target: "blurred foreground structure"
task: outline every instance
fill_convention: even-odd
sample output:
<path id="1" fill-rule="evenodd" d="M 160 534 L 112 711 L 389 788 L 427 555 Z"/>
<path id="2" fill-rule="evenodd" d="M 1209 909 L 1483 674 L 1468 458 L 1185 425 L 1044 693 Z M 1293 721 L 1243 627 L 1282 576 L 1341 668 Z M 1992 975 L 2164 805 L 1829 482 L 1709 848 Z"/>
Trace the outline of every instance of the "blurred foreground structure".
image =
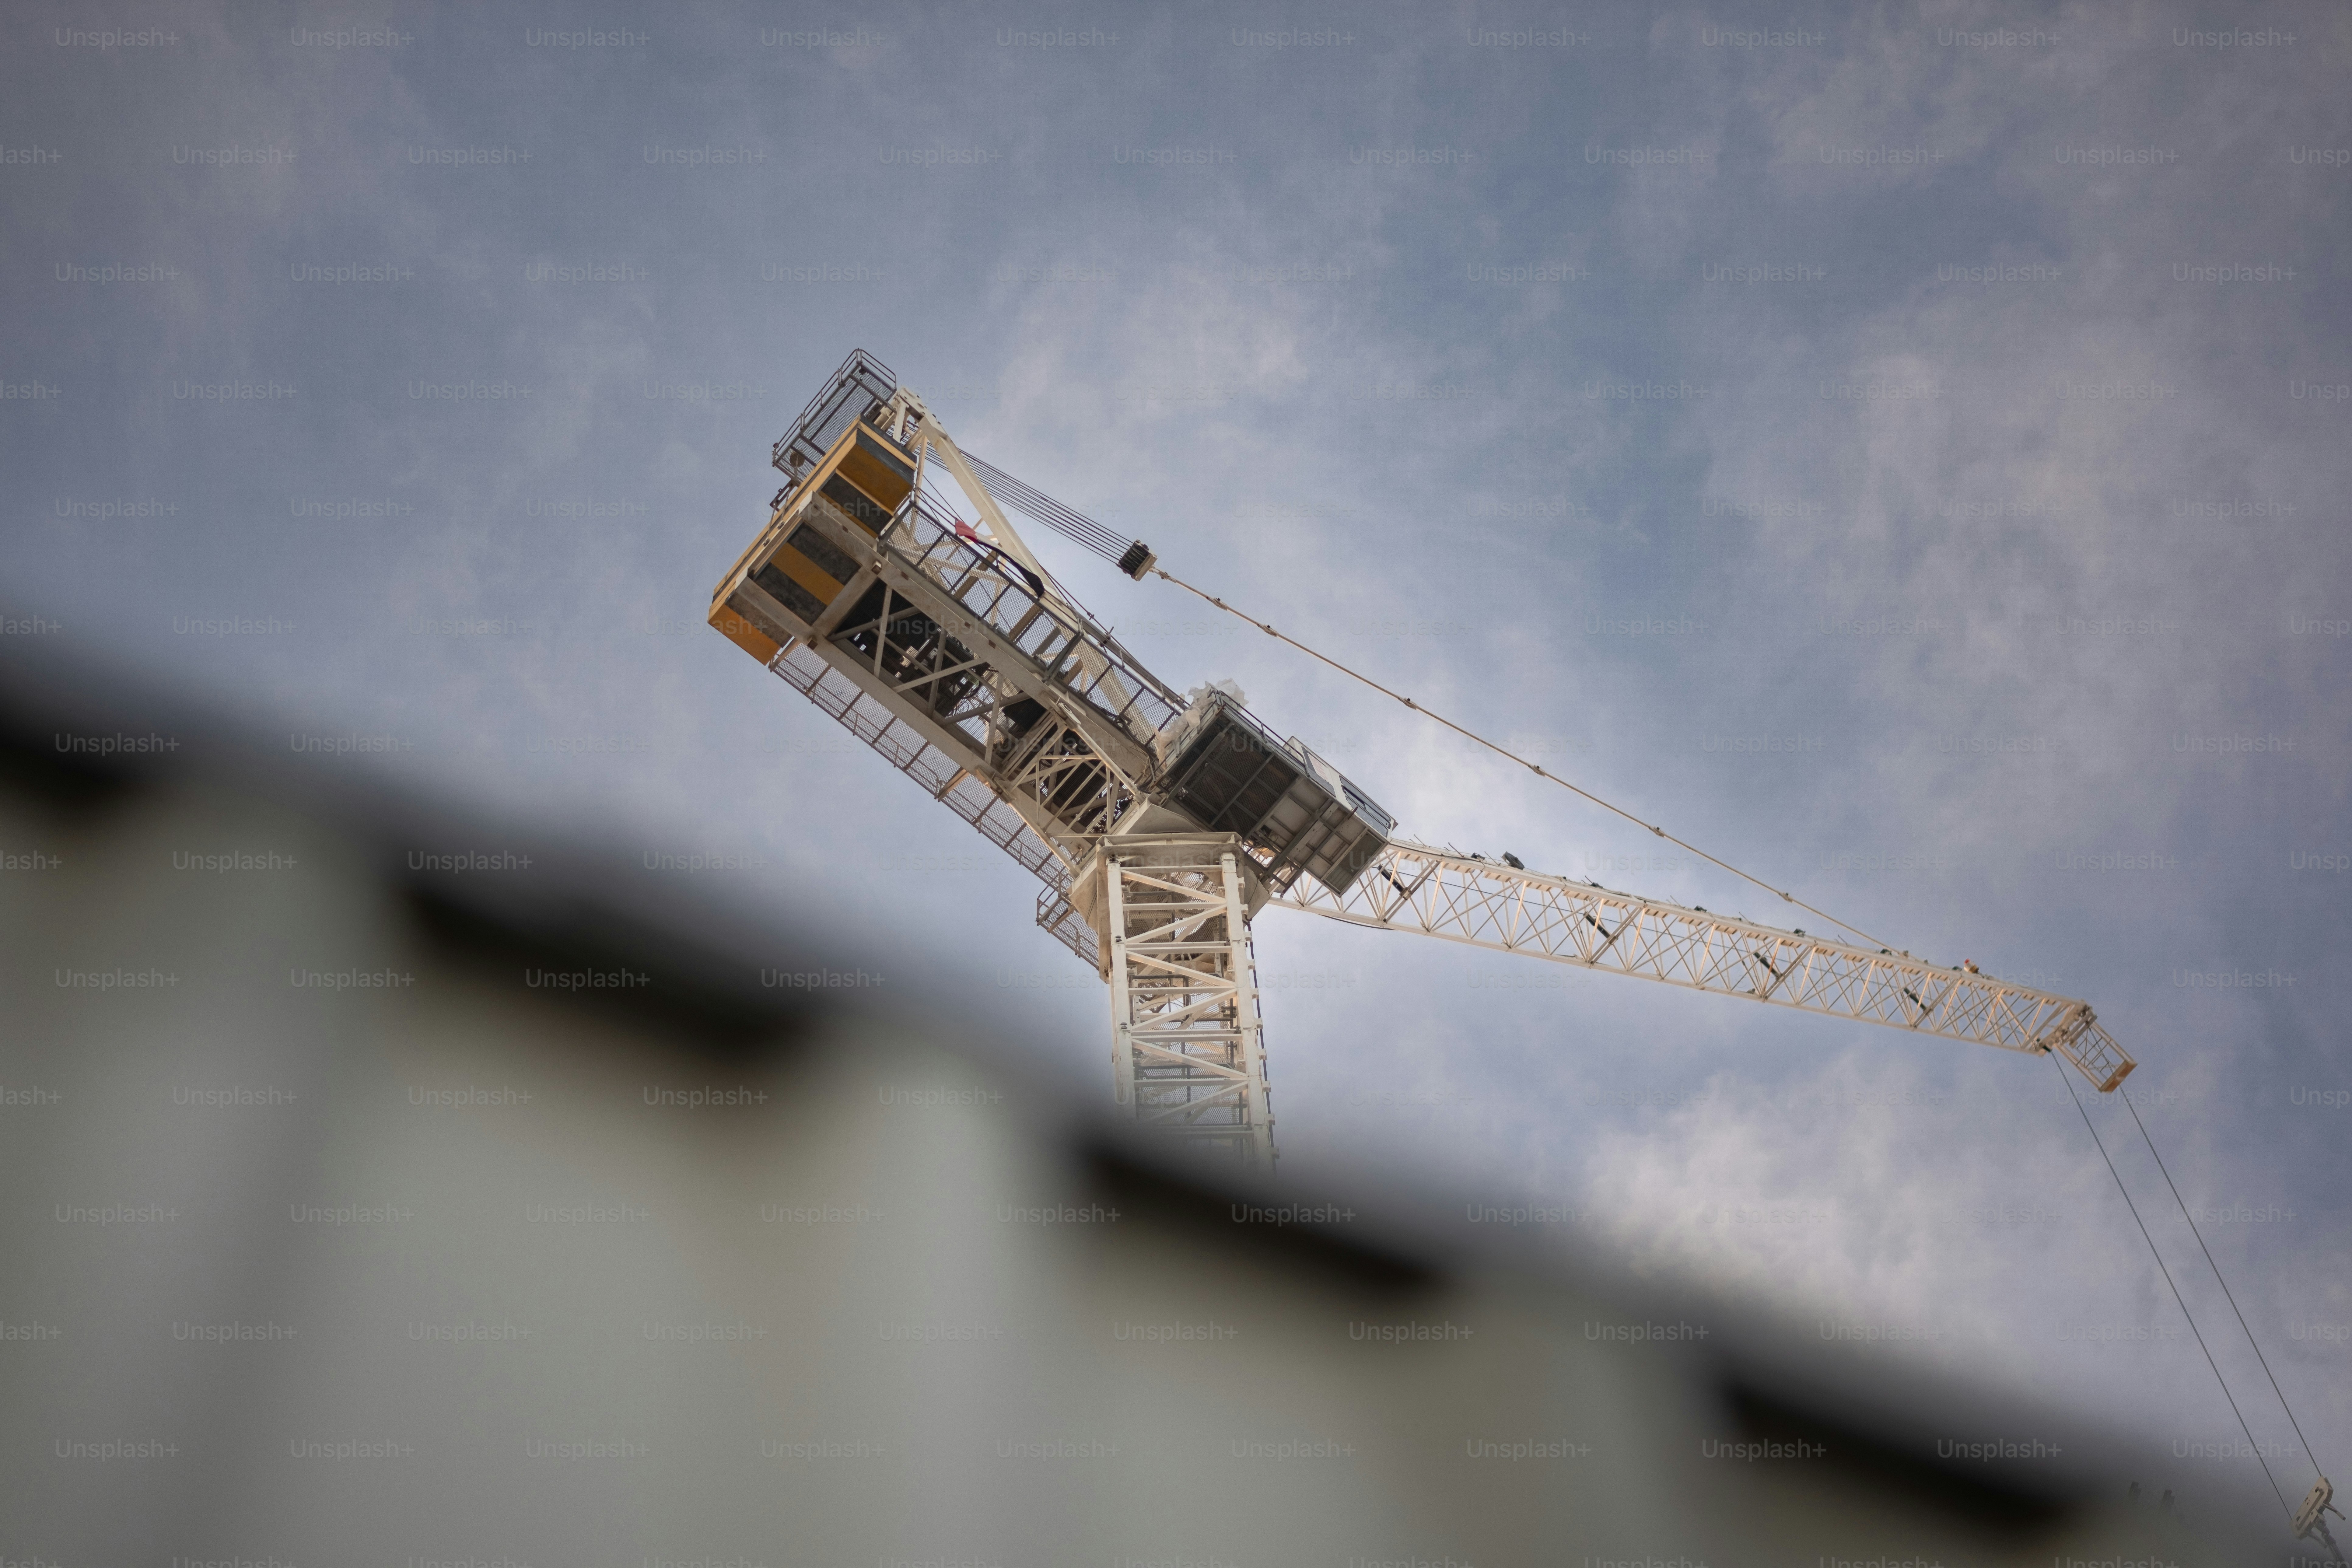
<path id="1" fill-rule="evenodd" d="M 1537 1245 L 1526 1213 L 1382 1182 L 1311 1193 L 1192 1166 L 1012 1067 L 1012 1058 L 807 940 L 667 894 L 635 859 L 551 846 L 175 716 L 88 694 L 53 668 L 0 667 L 0 889 L 6 1042 L 1 1049 L 0 1559 L 77 1567 L 144 1563 L 1446 1564 L 2284 1563 L 2280 1532 L 2126 1500 L 2162 1462 L 2053 1416 L 1842 1361 L 1696 1289 L 1668 1293 Z"/>

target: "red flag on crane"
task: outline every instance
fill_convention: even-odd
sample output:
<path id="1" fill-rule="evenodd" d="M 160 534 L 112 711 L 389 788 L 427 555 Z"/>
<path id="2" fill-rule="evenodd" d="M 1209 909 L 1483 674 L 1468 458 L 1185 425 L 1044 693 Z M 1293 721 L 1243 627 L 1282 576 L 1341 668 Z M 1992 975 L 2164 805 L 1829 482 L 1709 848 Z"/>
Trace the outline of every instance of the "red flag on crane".
<path id="1" fill-rule="evenodd" d="M 1041 599 L 1045 596 L 1044 585 L 1038 575 L 961 520 L 950 518 L 953 529 L 957 536 L 969 542 L 990 556 L 1001 571 L 1008 569 L 1010 574 L 1016 575 L 1034 595 Z"/>

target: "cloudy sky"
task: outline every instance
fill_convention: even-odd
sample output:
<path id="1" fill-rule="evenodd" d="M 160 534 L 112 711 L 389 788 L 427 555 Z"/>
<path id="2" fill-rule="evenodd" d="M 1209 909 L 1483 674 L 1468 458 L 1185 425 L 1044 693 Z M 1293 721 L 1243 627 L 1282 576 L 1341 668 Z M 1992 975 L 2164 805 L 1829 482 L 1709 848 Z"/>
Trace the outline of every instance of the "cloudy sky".
<path id="1" fill-rule="evenodd" d="M 2316 5 L 1061 8 L 16 6 L 0 52 L 2 622 L 295 735 L 379 736 L 383 768 L 455 798 L 657 850 L 735 858 L 709 892 L 843 931 L 895 984 L 948 1005 L 973 991 L 1032 1027 L 1021 1048 L 1108 1089 L 1100 985 L 1027 921 L 1034 882 L 700 623 L 712 584 L 765 520 L 769 443 L 853 346 L 884 359 L 971 449 L 1154 548 L 1181 575 L 1899 946 L 2086 997 L 2143 1065 L 2131 1087 L 2324 1463 L 2352 1446 L 2344 1054 L 2347 592 L 2352 350 L 2342 258 L 2352 176 L 2351 22 Z M 2050 1064 L 1273 913 L 1257 931 L 1285 1171 L 1306 1178 L 1368 1162 L 1572 1210 L 1542 1236 L 1728 1279 L 1814 1323 L 1895 1331 L 1906 1353 L 2081 1404 L 2162 1447 L 2240 1435 Z M 1423 838 L 1768 919 L 1764 899 L 1460 743 L 1158 583 L 1138 586 L 1046 534 L 1037 548 L 1172 686 L 1233 677 L 1272 725 L 1312 741 Z M 2094 1111 L 2292 1496 L 2312 1473 L 2120 1109 Z M 2263 1487 L 2250 1459 L 2180 1458 L 2189 1494 Z"/>

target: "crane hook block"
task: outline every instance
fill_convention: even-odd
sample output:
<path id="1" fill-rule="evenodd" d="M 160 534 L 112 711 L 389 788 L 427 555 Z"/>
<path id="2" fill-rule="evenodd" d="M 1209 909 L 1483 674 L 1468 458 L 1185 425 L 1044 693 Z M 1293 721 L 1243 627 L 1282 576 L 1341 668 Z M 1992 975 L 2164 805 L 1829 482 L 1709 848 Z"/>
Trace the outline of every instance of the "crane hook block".
<path id="1" fill-rule="evenodd" d="M 2331 1483 L 2323 1475 L 2294 1514 L 2292 1524 L 2297 1539 L 2305 1538 L 2325 1530 L 2325 1514 L 2334 1512 L 2343 1518 L 2342 1511 L 2333 1507 L 2334 1490 Z"/>

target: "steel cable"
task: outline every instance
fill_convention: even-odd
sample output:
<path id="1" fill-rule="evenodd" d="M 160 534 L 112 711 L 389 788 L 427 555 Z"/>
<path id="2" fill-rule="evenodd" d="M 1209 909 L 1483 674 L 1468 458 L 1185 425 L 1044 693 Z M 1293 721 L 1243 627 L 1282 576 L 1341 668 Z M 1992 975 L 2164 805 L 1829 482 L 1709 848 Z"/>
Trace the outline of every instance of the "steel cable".
<path id="1" fill-rule="evenodd" d="M 1891 944 L 1688 843 L 1616 805 L 1495 743 L 1288 636 L 1156 566 L 1154 574 L 1324 664 L 1422 714 L 1493 752 L 1645 829 L 1698 858 L 1861 938 L 1884 951 L 1891 951 Z"/>
<path id="2" fill-rule="evenodd" d="M 2154 1258 L 2164 1279 L 2175 1298 L 2222 1391 L 2268 1480 L 2291 1522 L 2294 1512 L 2287 1503 L 2230 1389 L 2168 1270 L 2129 1193 L 2065 1072 L 2063 1062 L 2054 1062 L 2054 1053 L 2046 1053 L 2053 1055 L 2053 1062 L 2086 1128 L 2089 1131 Z"/>
<path id="3" fill-rule="evenodd" d="M 2272 1372 L 2220 1268 L 2196 1226 L 2192 1215 L 2181 1198 L 2177 1187 L 2126 1091 L 2124 1100 L 2140 1133 L 2191 1230 L 2235 1315 L 2285 1413 L 2304 1448 L 2305 1454 L 2317 1470 L 2317 1458 L 2293 1413 L 2292 1408 Z"/>

